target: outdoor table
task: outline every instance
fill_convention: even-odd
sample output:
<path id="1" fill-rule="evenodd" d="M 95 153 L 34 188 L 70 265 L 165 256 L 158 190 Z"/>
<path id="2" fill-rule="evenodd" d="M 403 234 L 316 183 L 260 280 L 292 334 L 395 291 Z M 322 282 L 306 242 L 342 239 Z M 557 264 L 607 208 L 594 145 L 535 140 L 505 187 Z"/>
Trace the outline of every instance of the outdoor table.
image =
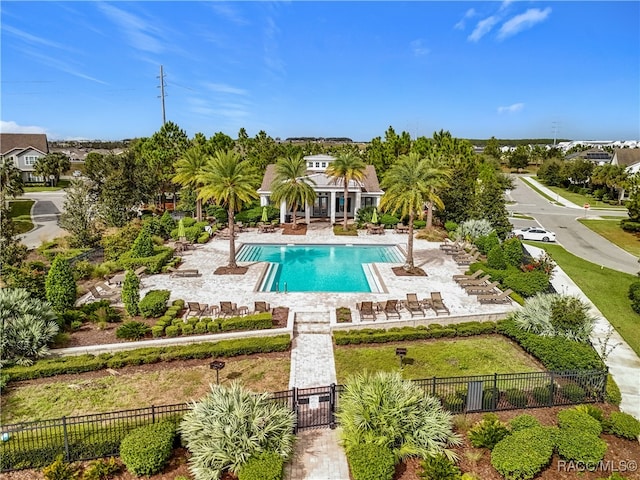
<path id="1" fill-rule="evenodd" d="M 119 286 L 123 283 L 125 278 L 125 274 L 123 273 L 119 274 L 117 274 L 110 278 L 109 281 L 110 284 L 114 284 Z"/>
<path id="2" fill-rule="evenodd" d="M 237 312 L 239 316 L 244 316 L 248 314 L 249 310 L 250 309 L 246 306 L 240 306 L 239 308 L 238 306 Z"/>

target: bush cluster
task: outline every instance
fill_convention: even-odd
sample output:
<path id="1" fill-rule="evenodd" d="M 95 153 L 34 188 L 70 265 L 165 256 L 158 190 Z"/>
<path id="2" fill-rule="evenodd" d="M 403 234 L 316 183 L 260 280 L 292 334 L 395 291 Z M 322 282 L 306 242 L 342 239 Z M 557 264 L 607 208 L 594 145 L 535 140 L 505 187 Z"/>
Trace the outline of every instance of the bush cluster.
<path id="1" fill-rule="evenodd" d="M 444 454 L 437 454 L 439 455 L 428 457 L 421 462 L 422 471 L 419 476 L 426 480 L 461 480 L 462 476 L 461 470 L 449 459 Z"/>
<path id="2" fill-rule="evenodd" d="M 174 440 L 176 435 L 176 428 L 174 424 L 169 422 L 163 422 L 137 428 L 124 437 L 120 446 L 120 457 L 128 470 L 138 476 L 147 475 L 152 475 L 160 472 L 169 459 L 172 453 Z"/>
<path id="3" fill-rule="evenodd" d="M 176 337 L 182 335 L 216 333 L 234 331 L 253 330 L 270 329 L 273 325 L 272 314 L 268 312 L 249 315 L 242 317 L 221 318 L 213 319 L 209 317 L 190 317 L 186 321 L 168 314 L 170 309 L 165 314 L 157 320 L 151 331 L 154 337 L 160 337 L 164 335 L 168 337 Z"/>
<path id="4" fill-rule="evenodd" d="M 3 369 L 3 373 L 9 376 L 10 381 L 17 381 L 48 377 L 64 374 L 80 373 L 108 368 L 120 368 L 127 365 L 136 365 L 156 363 L 162 361 L 197 359 L 216 357 L 229 357 L 259 353 L 288 351 L 290 344 L 290 339 L 288 335 L 280 335 L 271 337 L 249 338 L 219 341 L 214 343 L 203 343 L 181 346 L 143 348 L 109 354 L 72 356 L 41 360 L 30 366 L 14 366 Z"/>
<path id="5" fill-rule="evenodd" d="M 524 332 L 517 327 L 513 320 L 508 319 L 498 322 L 497 331 L 502 334 L 514 340 L 521 345 L 523 349 L 541 361 L 548 370 L 578 370 L 605 369 L 604 365 L 594 348 L 590 345 L 577 342 L 560 337 L 542 337 L 535 334 Z"/>
<path id="6" fill-rule="evenodd" d="M 238 472 L 238 480 L 282 480 L 284 477 L 284 462 L 282 457 L 277 453 L 268 451 L 252 457 L 242 466 Z"/>
<path id="7" fill-rule="evenodd" d="M 464 322 L 466 323 L 454 324 L 444 327 L 438 324 L 432 324 L 428 326 L 406 327 L 397 327 L 386 329 L 364 329 L 358 330 L 336 331 L 333 334 L 336 345 L 379 343 L 436 338 L 443 338 L 459 336 L 469 336 L 496 333 L 496 322 Z"/>
<path id="8" fill-rule="evenodd" d="M 640 281 L 636 281 L 631 283 L 628 294 L 629 298 L 631 301 L 631 307 L 636 313 L 640 314 Z"/>
<path id="9" fill-rule="evenodd" d="M 541 292 L 545 292 L 549 291 L 549 276 L 543 272 L 537 271 L 525 272 L 517 271 L 506 276 L 503 281 L 504 285 L 524 297 L 529 297 Z"/>
<path id="10" fill-rule="evenodd" d="M 520 414 L 515 417 L 508 422 L 512 432 L 523 430 L 528 428 L 537 427 L 541 426 L 537 418 L 531 415 L 527 414 Z"/>
<path id="11" fill-rule="evenodd" d="M 155 246 L 153 249 L 153 255 L 145 257 L 136 257 L 132 256 L 131 252 L 125 252 L 119 257 L 118 262 L 123 269 L 130 269 L 134 270 L 139 267 L 143 266 L 147 267 L 147 272 L 152 273 L 159 273 L 164 265 L 166 265 L 174 255 L 174 251 L 171 247 L 159 246 Z"/>
<path id="12" fill-rule="evenodd" d="M 491 453 L 491 463 L 498 472 L 509 480 L 525 480 L 532 479 L 550 463 L 554 449 L 553 437 L 550 429 L 542 427 L 533 427 L 514 432 L 496 444 Z"/>
<path id="13" fill-rule="evenodd" d="M 371 443 L 355 445 L 347 453 L 347 458 L 353 480 L 391 480 L 395 472 L 395 459 L 393 454 L 389 448 Z"/>
<path id="14" fill-rule="evenodd" d="M 169 290 L 150 290 L 140 302 L 138 306 L 141 314 L 146 318 L 152 317 L 156 318 L 162 315 L 167 309 L 167 305 L 170 295 Z"/>
<path id="15" fill-rule="evenodd" d="M 618 437 L 630 440 L 637 440 L 640 435 L 640 421 L 627 413 L 619 412 L 612 412 L 608 419 L 604 420 L 604 428 L 606 433 L 614 435 Z"/>
<path id="16" fill-rule="evenodd" d="M 469 439 L 472 445 L 477 448 L 486 448 L 490 450 L 494 448 L 495 445 L 510 433 L 507 425 L 499 420 L 496 414 L 485 414 L 482 420 L 476 423 L 468 432 Z"/>
<path id="17" fill-rule="evenodd" d="M 117 328 L 115 333 L 117 338 L 131 340 L 139 340 L 145 337 L 150 330 L 149 326 L 142 322 L 134 321 L 125 322 L 125 323 Z"/>
<path id="18" fill-rule="evenodd" d="M 576 430 L 594 435 L 599 436 L 602 431 L 602 427 L 599 421 L 588 414 L 577 409 L 573 408 L 560 411 L 558 414 L 558 424 L 561 429 Z"/>
<path id="19" fill-rule="evenodd" d="M 562 458 L 576 462 L 597 463 L 603 458 L 607 448 L 607 444 L 599 438 L 602 428 L 600 422 L 587 413 L 575 408 L 560 411 L 558 414 L 558 423 L 560 430 L 556 437 L 556 446 L 559 454 Z"/>

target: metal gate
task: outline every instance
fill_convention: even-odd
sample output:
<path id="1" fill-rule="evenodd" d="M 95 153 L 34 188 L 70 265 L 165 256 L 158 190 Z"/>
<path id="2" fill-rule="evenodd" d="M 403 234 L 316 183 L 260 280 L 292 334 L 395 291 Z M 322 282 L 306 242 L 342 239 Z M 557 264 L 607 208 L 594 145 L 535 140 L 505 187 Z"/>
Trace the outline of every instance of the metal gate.
<path id="1" fill-rule="evenodd" d="M 296 430 L 325 427 L 335 428 L 336 392 L 336 384 L 331 384 L 330 386 L 302 389 L 294 389 L 294 397 L 297 420 Z"/>

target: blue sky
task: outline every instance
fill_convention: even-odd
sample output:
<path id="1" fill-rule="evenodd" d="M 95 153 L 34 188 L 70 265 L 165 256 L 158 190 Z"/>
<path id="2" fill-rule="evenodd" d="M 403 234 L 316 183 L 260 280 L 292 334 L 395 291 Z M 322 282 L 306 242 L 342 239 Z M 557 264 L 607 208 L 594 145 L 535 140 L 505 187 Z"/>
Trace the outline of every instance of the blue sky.
<path id="1" fill-rule="evenodd" d="M 4 0 L 1 5 L 1 124 L 3 132 L 46 132 L 50 139 L 117 139 L 150 136 L 162 123 L 159 81 L 160 64 L 164 66 L 166 89 L 166 116 L 192 136 L 199 131 L 209 136 L 220 130 L 234 138 L 243 126 L 251 137 L 263 129 L 272 137 L 318 136 L 346 136 L 361 142 L 383 134 L 390 125 L 415 137 L 443 129 L 465 138 L 551 138 L 556 128 L 558 138 L 620 140 L 640 139 L 640 2 L 305 2 L 21 2 Z"/>

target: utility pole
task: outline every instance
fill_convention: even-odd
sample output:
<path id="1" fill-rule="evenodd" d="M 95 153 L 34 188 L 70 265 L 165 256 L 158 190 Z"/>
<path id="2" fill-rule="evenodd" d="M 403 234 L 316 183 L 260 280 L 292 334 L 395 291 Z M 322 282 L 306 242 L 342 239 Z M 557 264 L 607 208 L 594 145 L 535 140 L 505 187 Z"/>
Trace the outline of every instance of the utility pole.
<path id="1" fill-rule="evenodd" d="M 553 123 L 552 121 L 552 125 L 554 136 L 554 141 L 553 145 L 555 149 L 556 146 L 556 142 L 558 127 L 558 122 L 554 121 Z"/>
<path id="2" fill-rule="evenodd" d="M 158 77 L 160 80 L 160 85 L 159 87 L 161 91 L 160 97 L 161 99 L 162 110 L 162 114 L 163 126 L 166 122 L 165 107 L 165 93 L 164 89 L 165 85 L 164 78 L 163 67 L 164 66 L 160 65 L 160 76 Z"/>

